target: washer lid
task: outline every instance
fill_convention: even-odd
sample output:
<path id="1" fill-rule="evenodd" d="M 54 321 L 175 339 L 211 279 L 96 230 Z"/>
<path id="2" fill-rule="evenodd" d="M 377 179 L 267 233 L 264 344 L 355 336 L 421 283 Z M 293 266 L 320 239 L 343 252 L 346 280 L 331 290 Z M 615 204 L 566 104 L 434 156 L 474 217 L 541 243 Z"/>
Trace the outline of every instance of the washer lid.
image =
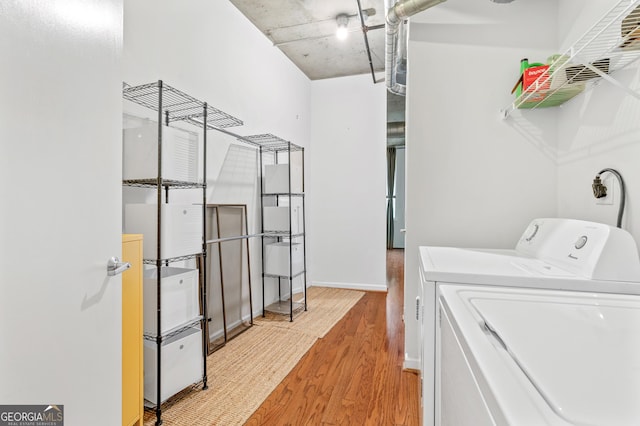
<path id="1" fill-rule="evenodd" d="M 515 296 L 504 298 L 479 297 L 469 300 L 487 325 L 502 341 L 510 355 L 555 413 L 571 423 L 583 425 L 636 425 L 640 423 L 640 303 L 636 297 L 628 301 L 604 298 L 555 298 L 550 300 L 519 299 Z"/>
<path id="2" fill-rule="evenodd" d="M 464 275 L 468 278 L 463 281 L 470 284 L 480 277 L 493 276 L 522 277 L 530 277 L 535 275 L 532 271 L 523 269 L 521 265 L 530 262 L 540 262 L 527 255 L 521 255 L 513 250 L 499 250 L 444 247 L 422 247 L 420 251 L 423 270 L 427 277 L 442 275 L 448 278 L 448 275 Z"/>

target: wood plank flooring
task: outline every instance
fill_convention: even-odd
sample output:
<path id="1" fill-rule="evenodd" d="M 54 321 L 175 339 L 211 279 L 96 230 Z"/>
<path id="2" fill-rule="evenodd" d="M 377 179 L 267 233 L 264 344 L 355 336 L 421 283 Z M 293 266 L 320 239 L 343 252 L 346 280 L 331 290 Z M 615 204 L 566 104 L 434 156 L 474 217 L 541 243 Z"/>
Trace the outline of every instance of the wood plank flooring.
<path id="1" fill-rule="evenodd" d="M 388 293 L 368 292 L 326 336 L 319 340 L 249 419 L 246 425 L 370 425 L 413 426 L 419 424 L 419 377 L 417 373 L 402 370 L 404 354 L 404 329 L 402 315 L 404 271 L 403 262 L 404 250 L 388 250 L 387 255 L 387 273 Z"/>

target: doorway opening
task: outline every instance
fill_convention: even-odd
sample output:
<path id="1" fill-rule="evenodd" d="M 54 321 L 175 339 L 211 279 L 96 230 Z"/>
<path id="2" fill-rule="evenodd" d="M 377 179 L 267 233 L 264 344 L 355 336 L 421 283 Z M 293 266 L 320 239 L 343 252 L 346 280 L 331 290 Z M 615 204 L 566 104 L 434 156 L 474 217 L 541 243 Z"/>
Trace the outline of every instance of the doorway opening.
<path id="1" fill-rule="evenodd" d="M 387 226 L 387 236 L 386 243 L 387 249 L 402 249 L 405 245 L 404 239 L 405 227 L 405 97 L 387 92 Z"/>

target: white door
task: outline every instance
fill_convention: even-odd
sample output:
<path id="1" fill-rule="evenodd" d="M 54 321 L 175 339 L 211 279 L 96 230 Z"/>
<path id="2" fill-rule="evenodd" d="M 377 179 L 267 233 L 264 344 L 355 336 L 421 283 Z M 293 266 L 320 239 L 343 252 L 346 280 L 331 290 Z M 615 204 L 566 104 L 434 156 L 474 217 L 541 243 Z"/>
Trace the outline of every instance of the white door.
<path id="1" fill-rule="evenodd" d="M 107 277 L 106 268 L 108 257 L 121 255 L 121 114 L 122 0 L 9 0 L 0 2 L 0 326 L 0 404 L 63 404 L 65 425 L 115 425 L 121 423 L 121 277 Z"/>

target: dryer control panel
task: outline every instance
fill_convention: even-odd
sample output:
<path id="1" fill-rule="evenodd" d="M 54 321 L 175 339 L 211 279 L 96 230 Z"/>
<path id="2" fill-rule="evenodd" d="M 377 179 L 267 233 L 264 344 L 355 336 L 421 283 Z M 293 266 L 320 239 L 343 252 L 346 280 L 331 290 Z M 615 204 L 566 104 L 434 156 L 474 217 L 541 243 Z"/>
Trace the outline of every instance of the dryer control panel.
<path id="1" fill-rule="evenodd" d="M 515 247 L 517 251 L 539 259 L 583 277 L 591 279 L 614 281 L 640 281 L 640 261 L 636 244 L 632 236 L 626 230 L 599 223 L 569 219 L 547 218 L 541 218 L 532 220 Z"/>

